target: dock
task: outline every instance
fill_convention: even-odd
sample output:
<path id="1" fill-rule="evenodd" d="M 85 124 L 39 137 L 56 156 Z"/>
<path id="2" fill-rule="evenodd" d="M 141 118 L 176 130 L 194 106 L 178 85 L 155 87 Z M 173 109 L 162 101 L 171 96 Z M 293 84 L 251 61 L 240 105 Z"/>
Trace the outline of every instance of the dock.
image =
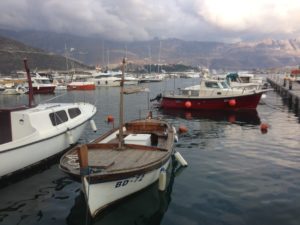
<path id="1" fill-rule="evenodd" d="M 267 77 L 267 80 L 275 91 L 279 93 L 282 97 L 286 99 L 289 106 L 290 107 L 294 109 L 297 115 L 300 111 L 300 102 L 299 104 L 300 98 L 300 84 L 299 82 L 286 80 L 285 81 L 284 76 L 276 75 L 271 75 Z"/>

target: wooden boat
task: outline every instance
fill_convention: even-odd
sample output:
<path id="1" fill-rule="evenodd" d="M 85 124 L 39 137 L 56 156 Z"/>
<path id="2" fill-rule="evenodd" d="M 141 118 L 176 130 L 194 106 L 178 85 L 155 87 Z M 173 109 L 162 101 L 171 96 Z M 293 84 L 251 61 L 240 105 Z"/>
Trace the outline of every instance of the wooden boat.
<path id="1" fill-rule="evenodd" d="M 81 192 L 75 199 L 74 205 L 73 205 L 67 218 L 69 224 L 83 224 L 87 221 L 92 221 L 92 224 L 103 224 L 126 225 L 130 225 L 135 224 L 143 218 L 147 218 L 147 221 L 155 221 L 155 224 L 161 224 L 158 222 L 163 219 L 164 215 L 168 209 L 169 204 L 171 200 L 171 196 L 174 183 L 175 176 L 178 176 L 184 168 L 180 167 L 177 168 L 177 163 L 175 160 L 168 169 L 167 174 L 167 186 L 164 192 L 159 191 L 158 186 L 158 182 L 153 183 L 153 184 L 139 192 L 130 196 L 130 197 L 124 199 L 117 204 L 110 208 L 106 208 L 105 211 L 95 218 L 91 220 L 90 216 L 86 213 L 87 211 L 84 194 Z"/>
<path id="2" fill-rule="evenodd" d="M 91 172 L 82 177 L 83 188 L 89 208 L 90 212 L 93 217 L 100 211 L 112 203 L 138 191 L 148 186 L 158 180 L 160 173 L 165 172 L 170 163 L 173 152 L 173 145 L 175 136 L 174 129 L 164 121 L 151 119 L 133 121 L 125 124 L 123 128 L 124 132 L 124 145 L 119 146 L 119 129 L 113 130 L 89 144 L 78 147 L 72 149 L 62 156 L 60 163 L 60 168 L 69 175 L 79 178 L 82 170 L 88 169 Z M 79 159 L 78 155 L 83 154 L 86 163 L 79 163 Z"/>
<path id="3" fill-rule="evenodd" d="M 165 172 L 171 161 L 171 157 L 174 152 L 173 146 L 176 135 L 176 130 L 170 125 L 164 121 L 157 119 L 150 118 L 131 121 L 123 124 L 123 84 L 120 91 L 120 127 L 112 130 L 88 144 L 75 147 L 64 154 L 60 161 L 60 168 L 66 173 L 75 178 L 81 178 L 83 186 L 83 190 L 91 216 L 94 217 L 103 209 L 113 203 L 145 188 L 155 182 L 161 177 L 161 190 L 165 188 L 166 173 Z M 125 60 L 123 60 L 123 76 L 124 74 L 124 68 Z"/>
<path id="4" fill-rule="evenodd" d="M 269 91 L 268 89 L 260 90 L 248 90 L 234 89 L 229 86 L 225 81 L 210 79 L 203 79 L 200 81 L 200 85 L 191 86 L 183 89 L 179 89 L 179 93 L 171 92 L 167 92 L 162 95 L 158 95 L 156 99 L 159 99 L 161 107 L 166 109 L 175 108 L 179 109 L 212 110 L 238 110 L 255 109 L 257 106 L 263 93 Z"/>
<path id="5" fill-rule="evenodd" d="M 36 164 L 43 160 L 61 152 L 76 143 L 80 137 L 89 121 L 91 121 L 96 112 L 95 106 L 87 103 L 52 103 L 33 105 L 33 93 L 29 70 L 25 61 L 25 65 L 29 82 L 29 102 L 28 106 L 19 106 L 11 108 L 0 109 L 0 122 L 0 178 L 7 176 Z"/>

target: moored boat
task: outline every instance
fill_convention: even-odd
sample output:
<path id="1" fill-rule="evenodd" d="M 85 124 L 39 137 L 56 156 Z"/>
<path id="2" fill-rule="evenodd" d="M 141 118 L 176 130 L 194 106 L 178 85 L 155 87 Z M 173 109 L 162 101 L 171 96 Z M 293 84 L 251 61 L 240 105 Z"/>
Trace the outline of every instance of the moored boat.
<path id="1" fill-rule="evenodd" d="M 120 148 L 118 141 L 119 135 L 119 129 L 112 130 L 89 144 L 83 146 L 74 148 L 62 156 L 60 163 L 60 168 L 68 174 L 74 177 L 80 178 L 82 171 L 88 167 L 89 173 L 82 176 L 83 190 L 85 194 L 90 213 L 93 217 L 107 206 L 150 185 L 159 179 L 160 174 L 165 172 L 171 161 L 171 157 L 174 152 L 173 146 L 175 135 L 173 128 L 163 121 L 152 119 L 147 119 L 128 122 L 122 128 L 124 131 L 124 145 Z M 85 154 L 87 164 L 80 164 L 78 155 L 80 151 L 86 151 Z"/>
<path id="2" fill-rule="evenodd" d="M 43 160 L 61 152 L 77 142 L 88 122 L 91 121 L 96 112 L 96 108 L 92 104 L 86 103 L 52 103 L 33 105 L 33 93 L 31 81 L 28 68 L 27 74 L 29 82 L 29 102 L 28 106 L 19 106 L 11 108 L 0 109 L 0 128 L 1 132 L 0 137 L 0 178 L 7 176 L 36 164 Z"/>
<path id="3" fill-rule="evenodd" d="M 160 102 L 160 106 L 167 109 L 169 108 L 188 109 L 203 110 L 201 109 L 212 110 L 234 110 L 255 109 L 257 106 L 263 93 L 267 92 L 267 89 L 263 90 L 248 90 L 234 89 L 229 86 L 225 81 L 210 79 L 205 78 L 201 80 L 199 85 L 188 87 L 183 89 L 179 89 L 179 93 L 175 93 L 174 91 L 165 93 L 158 98 Z"/>
<path id="4" fill-rule="evenodd" d="M 44 76 L 42 76 L 37 73 L 32 78 L 32 83 L 33 93 L 36 94 L 53 94 L 55 89 L 56 85 L 52 84 L 49 78 Z"/>
<path id="5" fill-rule="evenodd" d="M 74 81 L 68 84 L 67 85 L 67 90 L 95 90 L 95 84 L 93 82 L 85 81 Z"/>
<path id="6" fill-rule="evenodd" d="M 84 193 L 91 217 L 94 217 L 106 207 L 124 198 L 145 188 L 160 179 L 160 189 L 163 190 L 166 184 L 166 170 L 170 164 L 174 151 L 173 147 L 176 136 L 176 131 L 173 126 L 162 120 L 150 118 L 135 120 L 123 124 L 123 85 L 121 85 L 120 96 L 120 124 L 119 128 L 115 128 L 86 145 L 77 146 L 65 153 L 60 160 L 60 169 L 75 179 L 81 179 Z M 124 80 L 124 70 L 125 60 L 123 60 L 123 73 L 122 80 Z M 187 165 L 185 161 L 181 159 L 182 165 Z M 174 154 L 180 159 L 180 155 L 178 152 Z"/>
<path id="7" fill-rule="evenodd" d="M 92 79 L 91 77 L 90 81 L 93 81 L 97 87 L 119 87 L 121 83 L 122 75 L 123 74 L 119 71 L 108 71 L 106 72 L 100 72 L 93 74 Z M 131 75 L 125 75 L 124 84 L 125 85 L 136 85 L 139 83 L 139 79 L 136 78 Z"/>

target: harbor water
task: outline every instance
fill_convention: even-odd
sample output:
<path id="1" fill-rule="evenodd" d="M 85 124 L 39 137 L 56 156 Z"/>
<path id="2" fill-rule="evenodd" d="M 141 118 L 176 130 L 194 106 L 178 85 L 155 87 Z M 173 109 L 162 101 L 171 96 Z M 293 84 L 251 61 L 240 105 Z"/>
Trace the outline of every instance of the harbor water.
<path id="1" fill-rule="evenodd" d="M 59 157 L 55 157 L 39 166 L 12 179 L 0 181 L 0 224 L 7 225 L 83 225 L 87 224 L 140 225 L 184 225 L 295 225 L 300 225 L 300 124 L 299 113 L 288 107 L 283 98 L 273 91 L 268 92 L 254 111 L 239 113 L 179 111 L 173 110 L 162 111 L 155 107 L 155 102 L 148 103 L 149 99 L 166 90 L 198 84 L 198 79 L 171 79 L 161 82 L 148 84 L 149 91 L 124 96 L 126 121 L 146 116 L 148 107 L 156 115 L 170 122 L 177 128 L 181 125 L 188 127 L 188 132 L 179 135 L 179 140 L 175 146 L 188 163 L 188 167 L 182 168 L 175 164 L 170 169 L 168 187 L 165 192 L 158 192 L 157 183 L 109 208 L 93 220 L 89 217 L 80 183 L 75 182 L 59 170 L 58 165 Z M 52 99 L 52 102 L 64 102 L 85 101 L 96 105 L 98 110 L 94 119 L 99 129 L 95 134 L 89 126 L 80 140 L 82 144 L 90 141 L 118 124 L 119 108 L 119 87 L 99 88 L 94 91 L 74 91 L 57 93 L 53 95 L 36 95 L 34 99 L 37 103 Z M 27 95 L 20 96 L 0 96 L 0 107 L 26 103 Z M 105 122 L 108 115 L 114 115 L 115 124 Z M 261 133 L 260 123 L 268 124 L 267 132 Z"/>

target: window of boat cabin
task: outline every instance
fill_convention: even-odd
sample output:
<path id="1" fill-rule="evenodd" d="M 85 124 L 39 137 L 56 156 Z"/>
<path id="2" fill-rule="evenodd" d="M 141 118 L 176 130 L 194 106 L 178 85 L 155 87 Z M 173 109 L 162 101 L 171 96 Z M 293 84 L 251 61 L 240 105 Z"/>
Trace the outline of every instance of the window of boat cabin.
<path id="1" fill-rule="evenodd" d="M 229 89 L 230 87 L 227 82 L 223 81 L 225 82 L 221 82 L 222 87 L 226 89 Z"/>
<path id="2" fill-rule="evenodd" d="M 68 117 L 66 112 L 65 110 L 61 110 L 61 111 L 54 112 L 49 114 L 49 116 L 53 126 L 56 126 L 67 121 L 68 121 Z"/>
<path id="3" fill-rule="evenodd" d="M 78 108 L 71 108 L 67 110 L 69 111 L 68 112 L 71 119 L 72 119 L 80 115 L 81 113 L 80 109 Z"/>
<path id="4" fill-rule="evenodd" d="M 210 81 L 206 81 L 205 84 L 206 87 L 209 88 L 220 88 L 217 82 Z"/>

